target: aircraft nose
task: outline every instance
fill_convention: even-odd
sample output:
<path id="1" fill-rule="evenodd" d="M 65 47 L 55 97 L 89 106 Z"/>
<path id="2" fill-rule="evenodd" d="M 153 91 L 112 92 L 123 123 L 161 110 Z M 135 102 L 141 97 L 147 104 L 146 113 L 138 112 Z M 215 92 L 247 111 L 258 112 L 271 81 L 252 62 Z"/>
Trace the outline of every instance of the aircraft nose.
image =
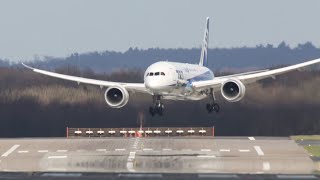
<path id="1" fill-rule="evenodd" d="M 158 86 L 156 81 L 149 81 L 151 80 L 145 82 L 145 86 L 149 89 L 157 89 Z"/>

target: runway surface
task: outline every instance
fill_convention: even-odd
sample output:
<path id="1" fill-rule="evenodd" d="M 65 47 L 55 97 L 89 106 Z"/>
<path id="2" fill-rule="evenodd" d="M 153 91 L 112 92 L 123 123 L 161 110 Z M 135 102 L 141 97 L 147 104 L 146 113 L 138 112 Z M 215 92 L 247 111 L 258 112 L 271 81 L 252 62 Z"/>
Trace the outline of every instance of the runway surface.
<path id="1" fill-rule="evenodd" d="M 294 141 L 287 138 L 273 138 L 237 137 L 219 138 L 197 137 L 161 137 L 157 138 L 85 138 L 81 139 L 77 138 L 73 139 L 56 138 L 20 139 L 0 139 L 0 171 L 43 172 L 84 172 L 141 173 L 221 173 L 259 174 L 263 173 L 276 174 L 308 174 L 314 172 L 314 164 L 302 147 L 297 145 Z"/>

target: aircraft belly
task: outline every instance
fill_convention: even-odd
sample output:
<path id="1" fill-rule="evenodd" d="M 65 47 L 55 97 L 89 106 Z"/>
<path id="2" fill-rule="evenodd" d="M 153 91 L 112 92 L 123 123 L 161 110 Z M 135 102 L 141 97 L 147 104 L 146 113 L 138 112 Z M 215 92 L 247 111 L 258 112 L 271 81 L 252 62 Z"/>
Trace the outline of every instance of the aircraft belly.
<path id="1" fill-rule="evenodd" d="M 164 99 L 177 100 L 200 100 L 205 98 L 206 96 L 206 95 L 198 93 L 198 92 L 186 90 L 186 88 L 184 87 L 179 87 L 181 88 L 176 88 L 171 91 L 170 93 L 164 94 L 163 93 L 163 97 Z"/>

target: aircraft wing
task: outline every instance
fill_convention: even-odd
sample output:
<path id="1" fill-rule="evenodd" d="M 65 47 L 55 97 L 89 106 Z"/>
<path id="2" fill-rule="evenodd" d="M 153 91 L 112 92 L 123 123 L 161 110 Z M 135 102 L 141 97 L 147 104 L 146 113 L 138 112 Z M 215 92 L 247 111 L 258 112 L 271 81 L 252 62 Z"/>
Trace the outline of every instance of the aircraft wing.
<path id="1" fill-rule="evenodd" d="M 29 69 L 33 70 L 34 72 L 49 76 L 53 77 L 67 80 L 77 82 L 78 84 L 82 83 L 86 84 L 97 85 L 101 87 L 120 86 L 124 87 L 125 88 L 129 91 L 137 91 L 147 93 L 147 91 L 144 84 L 142 83 L 132 83 L 116 82 L 99 80 L 91 79 L 87 78 L 79 77 L 68 75 L 61 74 L 43 70 L 33 68 L 22 63 L 22 65 Z"/>
<path id="2" fill-rule="evenodd" d="M 212 88 L 215 90 L 219 89 L 221 87 L 222 83 L 229 79 L 236 79 L 240 80 L 243 84 L 249 84 L 257 81 L 263 79 L 270 77 L 275 78 L 275 76 L 281 74 L 292 71 L 296 70 L 300 70 L 312 65 L 319 63 L 320 63 L 320 58 L 318 59 L 317 59 L 289 66 L 272 70 L 265 70 L 254 72 L 243 73 L 236 75 L 230 75 L 226 76 L 216 77 L 212 80 L 203 81 L 195 82 L 192 83 L 193 88 L 198 91 L 210 88 Z"/>

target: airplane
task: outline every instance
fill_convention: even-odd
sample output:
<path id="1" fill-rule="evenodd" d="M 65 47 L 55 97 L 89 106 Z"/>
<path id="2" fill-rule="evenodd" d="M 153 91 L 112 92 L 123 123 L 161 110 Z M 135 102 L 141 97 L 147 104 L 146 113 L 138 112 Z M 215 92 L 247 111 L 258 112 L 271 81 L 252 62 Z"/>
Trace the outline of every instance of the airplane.
<path id="1" fill-rule="evenodd" d="M 144 74 L 144 83 L 132 83 L 105 81 L 61 74 L 34 68 L 22 63 L 23 66 L 32 70 L 37 73 L 53 77 L 76 82 L 100 86 L 101 87 L 106 87 L 104 94 L 105 101 L 111 108 L 121 108 L 127 104 L 131 93 L 140 92 L 152 95 L 153 105 L 149 107 L 149 113 L 153 116 L 158 115 L 162 116 L 164 112 L 164 105 L 162 101 L 164 99 L 175 100 L 193 100 L 191 101 L 201 100 L 209 97 L 213 101 L 205 106 L 208 113 L 221 111 L 215 97 L 215 93 L 220 91 L 223 98 L 230 102 L 237 102 L 244 98 L 246 91 L 246 85 L 256 82 L 259 80 L 271 77 L 273 78 L 277 75 L 296 70 L 300 70 L 307 66 L 313 65 L 320 62 L 320 58 L 302 63 L 272 70 L 264 70 L 254 71 L 230 75 L 225 76 L 215 77 L 213 72 L 206 66 L 208 61 L 209 25 L 209 17 L 207 17 L 206 24 L 200 58 L 199 64 L 193 64 L 174 62 L 160 61 L 150 65 L 146 70 Z"/>

